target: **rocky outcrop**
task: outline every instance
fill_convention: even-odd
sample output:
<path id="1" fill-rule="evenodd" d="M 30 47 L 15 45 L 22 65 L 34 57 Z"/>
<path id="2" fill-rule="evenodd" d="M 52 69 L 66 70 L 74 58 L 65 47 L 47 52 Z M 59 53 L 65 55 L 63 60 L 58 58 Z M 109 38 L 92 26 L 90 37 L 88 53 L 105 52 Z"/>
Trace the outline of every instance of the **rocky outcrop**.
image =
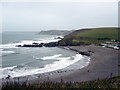
<path id="1" fill-rule="evenodd" d="M 68 47 L 69 49 L 78 53 L 82 55 L 89 56 L 90 56 L 95 52 L 91 51 L 79 51 L 75 49 Z"/>
<path id="2" fill-rule="evenodd" d="M 89 56 L 91 55 L 91 53 L 87 51 L 79 51 L 79 54 Z"/>
<path id="3" fill-rule="evenodd" d="M 40 44 L 25 44 L 23 46 L 21 45 L 16 46 L 18 47 L 42 47 L 42 45 Z"/>
<path id="4" fill-rule="evenodd" d="M 45 43 L 44 46 L 47 47 L 52 47 L 59 46 L 59 43 L 57 42 L 52 42 L 48 43 Z"/>
<path id="5" fill-rule="evenodd" d="M 59 46 L 58 42 L 52 42 L 48 43 L 37 43 L 27 44 L 21 45 L 17 45 L 17 47 L 44 47 L 42 46 L 48 47 L 52 47 Z"/>

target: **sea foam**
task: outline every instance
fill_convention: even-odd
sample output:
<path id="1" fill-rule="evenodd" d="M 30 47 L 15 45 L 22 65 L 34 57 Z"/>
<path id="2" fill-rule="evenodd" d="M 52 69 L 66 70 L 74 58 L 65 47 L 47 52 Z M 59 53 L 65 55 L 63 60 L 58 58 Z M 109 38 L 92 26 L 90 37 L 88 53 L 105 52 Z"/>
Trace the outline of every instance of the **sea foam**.
<path id="1" fill-rule="evenodd" d="M 23 69 L 25 68 L 19 69 L 13 69 L 17 66 L 10 67 L 7 67 L 3 69 L 3 78 L 7 77 L 9 75 L 12 77 L 18 77 L 23 76 L 36 74 L 49 72 L 63 69 L 75 63 L 84 58 L 81 54 L 76 54 L 75 56 L 69 57 L 61 57 L 60 58 L 61 54 L 57 54 L 59 55 L 54 56 L 56 55 L 51 56 L 51 57 L 50 56 L 46 56 L 52 58 L 52 59 L 55 58 L 59 61 L 56 61 L 50 64 L 45 65 L 43 68 L 39 68 L 29 69 Z M 85 64 L 80 67 L 81 68 L 82 68 L 88 65 L 89 63 L 89 59 L 88 61 L 84 63 Z M 7 72 L 5 71 L 8 70 Z M 14 70 L 11 70 L 12 69 Z"/>
<path id="2" fill-rule="evenodd" d="M 56 42 L 62 39 L 56 39 L 55 37 L 51 37 L 53 38 L 46 39 L 32 40 L 24 40 L 20 42 L 16 43 L 2 44 L 1 43 L 0 48 L 3 48 L 1 49 L 6 48 L 20 48 L 15 46 L 19 45 L 24 46 L 22 45 L 27 44 L 32 45 L 34 43 L 40 43 L 38 44 L 42 43 L 45 43 Z"/>
<path id="3" fill-rule="evenodd" d="M 52 56 L 48 56 L 41 58 L 42 60 L 55 59 L 58 57 L 62 56 L 62 54 L 56 54 Z"/>
<path id="4" fill-rule="evenodd" d="M 3 51 L 3 49 L 0 53 L 0 56 L 2 56 L 15 53 L 15 51 Z"/>
<path id="5" fill-rule="evenodd" d="M 8 67 L 2 68 L 0 68 L 0 70 L 3 70 L 1 71 L 5 70 L 9 70 L 13 69 L 17 67 L 17 65 L 15 66 Z"/>

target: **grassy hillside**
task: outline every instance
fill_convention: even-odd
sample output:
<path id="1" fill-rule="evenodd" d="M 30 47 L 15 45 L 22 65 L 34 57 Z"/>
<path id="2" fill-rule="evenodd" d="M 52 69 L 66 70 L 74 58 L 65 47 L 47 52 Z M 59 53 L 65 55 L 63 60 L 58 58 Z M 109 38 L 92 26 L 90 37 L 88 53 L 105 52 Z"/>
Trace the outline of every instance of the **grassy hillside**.
<path id="1" fill-rule="evenodd" d="M 94 43 L 95 44 L 99 44 L 103 42 L 109 41 L 114 39 L 115 40 L 120 41 L 120 38 L 118 38 L 118 31 L 120 31 L 120 28 L 93 28 L 89 29 L 84 29 L 78 30 L 74 32 L 73 32 L 70 34 L 66 36 L 65 35 L 65 39 L 64 37 L 60 42 L 61 45 L 76 45 L 85 44 L 89 44 Z"/>

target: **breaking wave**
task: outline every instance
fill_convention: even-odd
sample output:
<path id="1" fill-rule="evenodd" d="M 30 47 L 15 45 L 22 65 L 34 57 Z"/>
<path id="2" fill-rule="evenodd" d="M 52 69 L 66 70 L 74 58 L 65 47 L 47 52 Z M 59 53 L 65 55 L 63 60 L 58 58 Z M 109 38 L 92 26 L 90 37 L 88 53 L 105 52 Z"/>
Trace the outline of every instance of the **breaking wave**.
<path id="1" fill-rule="evenodd" d="M 14 51 L 5 51 L 1 50 L 0 55 L 0 56 L 4 56 L 10 54 L 14 54 L 16 52 Z"/>
<path id="2" fill-rule="evenodd" d="M 58 54 L 51 56 L 47 56 L 39 59 L 45 60 L 52 59 L 56 59 L 58 57 L 62 56 L 62 54 Z"/>
<path id="3" fill-rule="evenodd" d="M 38 44 L 43 43 L 45 43 L 56 42 L 62 39 L 54 37 L 53 37 L 49 39 L 45 39 L 33 40 L 24 40 L 20 42 L 16 43 L 2 44 L 1 43 L 0 48 L 3 48 L 1 49 L 6 48 L 19 48 L 15 46 L 19 45 L 24 46 L 22 45 L 27 44 L 32 45 L 34 43 L 40 43 Z"/>
<path id="4" fill-rule="evenodd" d="M 21 68 L 16 68 L 17 66 L 3 68 L 2 70 L 3 76 L 3 78 L 7 77 L 9 75 L 12 77 L 18 77 L 23 76 L 36 74 L 49 72 L 59 70 L 67 67 L 75 63 L 84 58 L 81 54 L 76 54 L 75 56 L 69 57 L 59 57 L 63 55 L 59 54 L 58 55 L 48 56 L 45 58 L 46 57 L 42 58 L 45 60 L 50 59 L 54 59 L 54 58 L 58 60 L 59 61 L 56 61 L 50 64 L 45 65 L 43 68 L 39 68 L 27 69 L 25 67 Z M 85 62 L 84 63 L 80 68 L 82 68 L 88 65 L 90 61 L 89 59 Z"/>

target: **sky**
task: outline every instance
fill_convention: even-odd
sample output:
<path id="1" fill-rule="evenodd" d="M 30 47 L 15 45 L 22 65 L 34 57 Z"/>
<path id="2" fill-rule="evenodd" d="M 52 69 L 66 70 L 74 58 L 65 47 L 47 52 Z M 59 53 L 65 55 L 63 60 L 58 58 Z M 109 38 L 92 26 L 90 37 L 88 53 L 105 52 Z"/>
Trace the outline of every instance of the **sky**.
<path id="1" fill-rule="evenodd" d="M 101 27 L 117 27 L 118 23 L 118 3 L 116 2 L 89 2 L 85 1 L 87 2 L 2 2 L 2 31 L 36 31 L 47 30 L 51 30 L 55 29 L 56 30 L 73 30 L 82 28 Z"/>

